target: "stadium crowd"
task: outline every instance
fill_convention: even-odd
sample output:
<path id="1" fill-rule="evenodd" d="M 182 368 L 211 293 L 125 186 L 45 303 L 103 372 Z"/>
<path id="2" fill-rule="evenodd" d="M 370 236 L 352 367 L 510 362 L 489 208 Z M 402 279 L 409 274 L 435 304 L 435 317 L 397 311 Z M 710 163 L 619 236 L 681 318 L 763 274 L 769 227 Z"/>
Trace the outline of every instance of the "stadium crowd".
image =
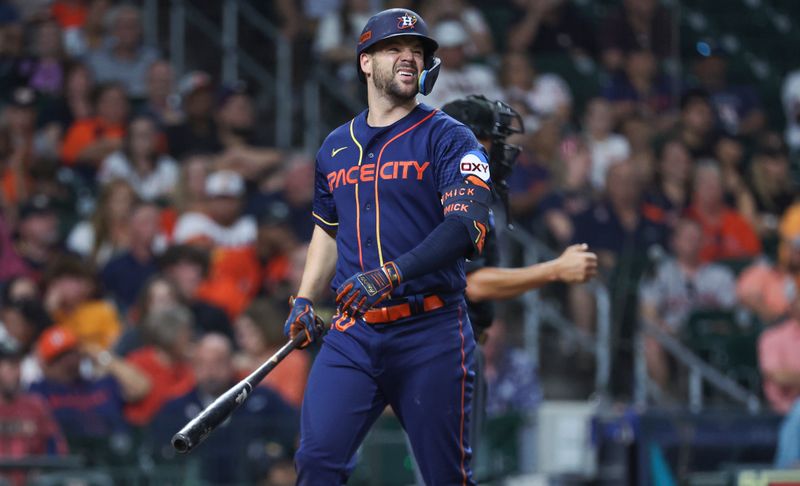
<path id="1" fill-rule="evenodd" d="M 314 154 L 275 149 L 260 130 L 254 95 L 245 83 L 224 84 L 207 72 L 175 73 L 167 55 L 142 41 L 142 13 L 136 5 L 108 0 L 0 1 L 0 331 L 0 454 L 9 458 L 78 452 L 91 464 L 129 465 L 132 457 L 170 463 L 169 436 L 237 379 L 251 371 L 281 345 L 287 298 L 296 290 L 312 225 L 310 214 L 314 182 Z M 431 24 L 443 66 L 435 92 L 420 100 L 435 106 L 475 93 L 507 101 L 524 117 L 525 132 L 512 140 L 523 148 L 510 182 L 513 220 L 558 251 L 575 242 L 584 242 L 600 256 L 602 281 L 612 290 L 612 312 L 617 345 L 629 356 L 635 331 L 646 321 L 683 340 L 687 324 L 697 312 L 721 311 L 739 327 L 764 329 L 750 344 L 759 357 L 756 383 L 775 412 L 788 415 L 783 466 L 800 461 L 800 292 L 800 211 L 792 156 L 797 147 L 798 74 L 788 75 L 784 97 L 788 118 L 786 139 L 767 115 L 754 86 L 730 78 L 722 45 L 701 44 L 678 79 L 668 70 L 673 43 L 669 12 L 655 0 L 621 0 L 599 26 L 588 20 L 570 0 L 423 0 L 415 2 L 356 0 L 293 2 L 273 1 L 271 16 L 286 37 L 307 47 L 348 95 L 363 96 L 355 75 L 354 48 L 362 25 L 380 7 L 414 7 Z M 299 410 L 312 353 L 295 352 L 268 377 L 238 417 L 209 438 L 198 474 L 216 484 L 261 480 L 290 484 Z M 489 410 L 536 407 L 534 379 L 508 379 L 534 373 L 525 360 L 498 360 L 489 378 Z M 582 100 L 573 91 L 570 79 L 538 69 L 537 59 L 554 55 L 595 66 L 603 80 Z M 645 342 L 648 372 L 664 390 L 680 395 L 676 366 L 654 338 Z M 574 322 L 587 334 L 594 333 L 593 295 L 587 287 L 555 290 Z M 11 484 L 23 484 L 24 472 L 10 471 Z M 498 10 L 514 21 L 496 28 Z M 521 393 L 508 392 L 517 383 L 527 386 Z M 623 389 L 625 369 L 615 372 Z"/>

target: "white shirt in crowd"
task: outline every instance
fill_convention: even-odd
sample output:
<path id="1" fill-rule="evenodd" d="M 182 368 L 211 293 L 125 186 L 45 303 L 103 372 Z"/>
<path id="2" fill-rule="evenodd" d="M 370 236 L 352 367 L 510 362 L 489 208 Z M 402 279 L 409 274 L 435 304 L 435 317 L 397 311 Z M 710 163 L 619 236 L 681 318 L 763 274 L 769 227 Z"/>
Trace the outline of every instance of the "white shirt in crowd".
<path id="1" fill-rule="evenodd" d="M 255 241 L 257 233 L 257 222 L 252 216 L 244 216 L 240 218 L 232 225 L 228 227 L 222 226 L 205 214 L 200 212 L 187 212 L 178 219 L 174 232 L 173 238 L 176 243 L 184 243 L 196 240 L 206 239 L 212 241 L 216 246 L 229 247 L 236 247 L 248 245 Z"/>
<path id="2" fill-rule="evenodd" d="M 170 196 L 174 191 L 180 176 L 179 167 L 175 160 L 168 156 L 160 155 L 156 161 L 154 170 L 150 173 L 143 176 L 135 170 L 123 152 L 118 151 L 111 154 L 104 159 L 97 175 L 97 180 L 102 184 L 106 184 L 116 179 L 124 179 L 131 184 L 134 190 L 141 199 L 148 201 L 153 201 L 159 198 Z"/>
<path id="3" fill-rule="evenodd" d="M 631 149 L 629 143 L 625 137 L 617 134 L 611 134 L 603 140 L 597 140 L 587 136 L 587 142 L 591 153 L 592 163 L 590 179 L 593 187 L 598 190 L 603 190 L 605 186 L 606 176 L 608 170 L 613 164 L 624 161 L 630 156 Z"/>

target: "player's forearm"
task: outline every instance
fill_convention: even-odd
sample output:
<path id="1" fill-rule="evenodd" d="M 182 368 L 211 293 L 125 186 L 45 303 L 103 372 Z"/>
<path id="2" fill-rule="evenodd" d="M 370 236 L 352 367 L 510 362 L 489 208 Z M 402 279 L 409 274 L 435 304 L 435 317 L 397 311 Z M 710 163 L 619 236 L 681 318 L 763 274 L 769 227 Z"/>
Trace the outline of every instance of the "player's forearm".
<path id="1" fill-rule="evenodd" d="M 315 301 L 322 295 L 329 284 L 335 270 L 337 258 L 337 248 L 335 239 L 319 226 L 315 226 L 308 249 L 305 266 L 299 290 L 297 295 Z"/>
<path id="2" fill-rule="evenodd" d="M 516 297 L 527 291 L 541 287 L 549 283 L 559 280 L 559 265 L 558 260 L 554 260 L 521 268 L 511 268 L 485 267 L 471 273 L 467 277 L 467 298 L 474 302 L 497 299 L 507 299 Z"/>
<path id="3" fill-rule="evenodd" d="M 451 218 L 447 218 L 438 225 L 417 247 L 397 258 L 394 262 L 399 269 L 404 281 L 410 280 L 453 264 L 459 259 L 464 258 L 469 252 L 472 247 L 469 235 L 461 223 Z"/>

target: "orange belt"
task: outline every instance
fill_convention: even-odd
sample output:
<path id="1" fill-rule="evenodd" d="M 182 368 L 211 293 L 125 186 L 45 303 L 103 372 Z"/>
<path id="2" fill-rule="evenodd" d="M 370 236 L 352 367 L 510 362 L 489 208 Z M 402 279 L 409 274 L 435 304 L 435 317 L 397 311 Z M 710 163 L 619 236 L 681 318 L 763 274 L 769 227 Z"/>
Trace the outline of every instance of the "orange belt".
<path id="1" fill-rule="evenodd" d="M 412 310 L 411 304 L 407 303 L 403 303 L 389 306 L 370 309 L 363 316 L 364 321 L 370 324 L 375 324 L 391 322 L 409 317 L 415 314 Z M 445 306 L 443 299 L 436 295 L 431 295 L 423 299 L 423 312 L 428 312 Z"/>

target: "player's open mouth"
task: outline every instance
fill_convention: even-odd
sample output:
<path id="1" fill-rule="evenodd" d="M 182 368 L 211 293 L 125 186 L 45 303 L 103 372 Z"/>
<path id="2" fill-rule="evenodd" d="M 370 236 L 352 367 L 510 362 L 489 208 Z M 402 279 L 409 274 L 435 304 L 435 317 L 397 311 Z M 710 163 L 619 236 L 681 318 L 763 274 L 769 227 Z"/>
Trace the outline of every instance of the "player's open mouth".
<path id="1" fill-rule="evenodd" d="M 405 78 L 410 79 L 414 78 L 417 74 L 416 70 L 412 68 L 399 68 L 397 71 L 401 78 Z"/>

